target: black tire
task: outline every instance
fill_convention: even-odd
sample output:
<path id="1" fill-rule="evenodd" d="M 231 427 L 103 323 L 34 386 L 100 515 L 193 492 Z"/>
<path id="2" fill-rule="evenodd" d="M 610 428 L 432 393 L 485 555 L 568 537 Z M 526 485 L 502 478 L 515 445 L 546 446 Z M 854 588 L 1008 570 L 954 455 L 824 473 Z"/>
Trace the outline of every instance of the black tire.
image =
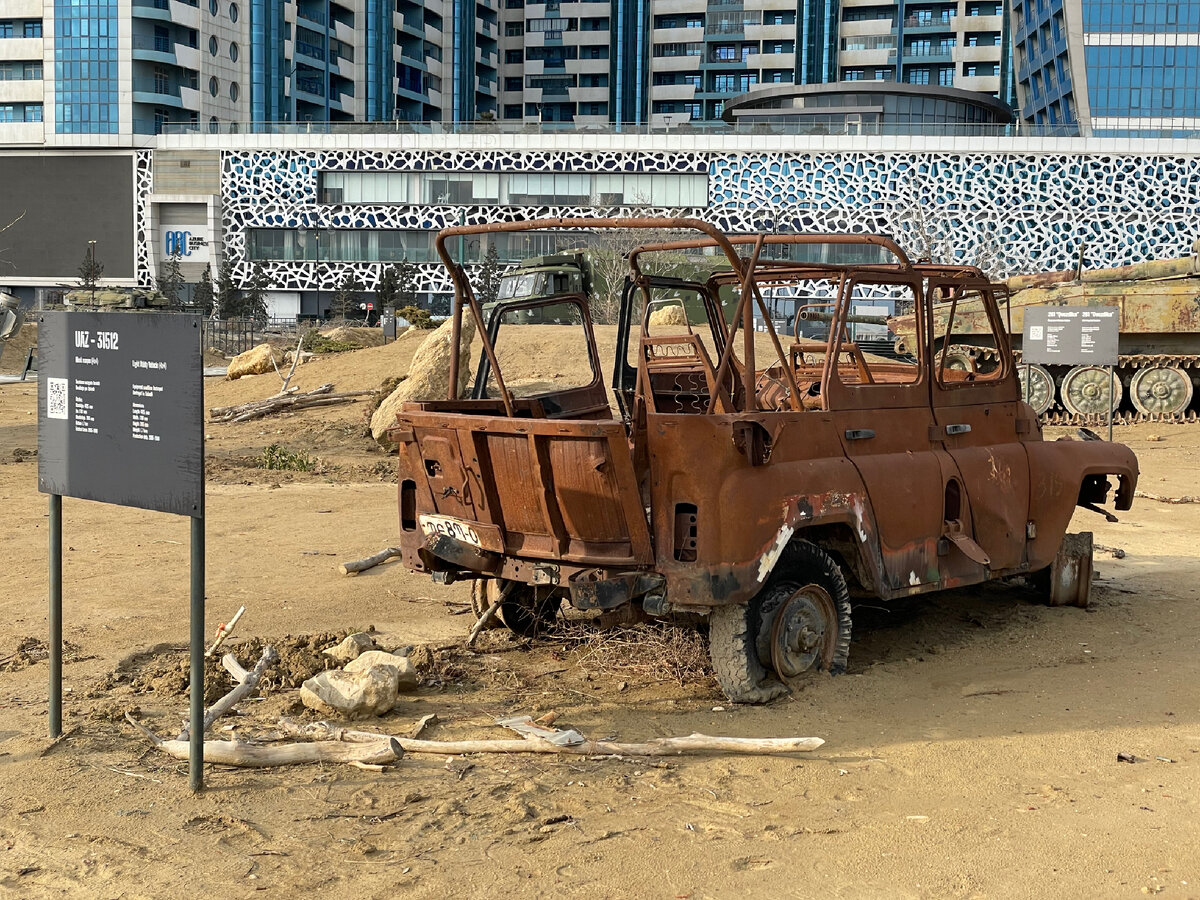
<path id="1" fill-rule="evenodd" d="M 556 588 L 541 588 L 531 585 L 517 585 L 501 605 L 498 613 L 504 624 L 514 633 L 524 637 L 534 637 L 553 630 L 557 623 L 558 615 L 563 601 Z"/>
<path id="2" fill-rule="evenodd" d="M 774 670 L 772 648 L 779 635 L 777 626 L 778 613 L 788 607 L 790 617 L 796 615 L 795 606 L 820 611 L 821 629 L 817 637 L 818 648 L 804 668 L 804 673 L 813 669 L 839 674 L 845 671 L 848 660 L 851 631 L 851 612 L 846 582 L 838 563 L 820 548 L 808 542 L 800 541 L 789 545 L 763 589 L 747 603 L 715 608 L 710 617 L 710 654 L 718 681 L 727 697 L 734 702 L 765 703 L 788 691 L 787 681 L 802 677 L 803 672 L 789 671 L 786 678 Z"/>
<path id="3" fill-rule="evenodd" d="M 472 581 L 471 600 L 471 608 L 476 620 L 480 619 L 495 599 L 499 596 L 500 584 L 498 580 L 493 578 L 479 578 Z M 505 627 L 503 622 L 497 616 L 493 616 L 484 629 L 497 629 Z"/>

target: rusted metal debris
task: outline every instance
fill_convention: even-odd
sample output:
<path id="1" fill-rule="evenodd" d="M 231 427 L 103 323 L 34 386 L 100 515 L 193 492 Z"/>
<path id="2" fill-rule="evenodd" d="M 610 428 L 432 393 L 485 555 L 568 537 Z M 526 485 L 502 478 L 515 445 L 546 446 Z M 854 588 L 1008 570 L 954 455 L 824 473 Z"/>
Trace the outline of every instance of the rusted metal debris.
<path id="1" fill-rule="evenodd" d="M 500 304 L 481 336 L 484 351 L 470 397 L 406 404 L 390 435 L 399 445 L 399 507 L 404 563 L 440 582 L 487 578 L 504 587 L 500 616 L 515 631 L 532 634 L 552 623 L 563 600 L 580 609 L 612 609 L 634 602 L 656 617 L 680 610 L 709 616 L 713 661 L 722 687 L 733 700 L 767 700 L 804 671 L 843 669 L 850 639 L 850 597 L 893 599 L 1023 574 L 1053 575 L 1056 601 L 1086 604 L 1091 557 L 1085 550 L 1061 556 L 1066 529 L 1076 505 L 1100 511 L 1117 479 L 1116 509 L 1131 507 L 1139 471 L 1133 453 L 1122 445 L 1093 441 L 1043 441 L 1039 422 L 1022 395 L 996 290 L 976 268 L 914 264 L 889 238 L 858 235 L 763 235 L 728 237 L 696 219 L 549 219 L 446 229 L 436 245 L 455 282 L 454 322 L 467 306 L 483 322 L 466 273 L 448 257 L 448 239 L 498 230 L 691 229 L 696 239 L 643 246 L 630 253 L 614 360 L 599 360 L 585 295 L 565 294 Z M 520 311 L 540 306 L 536 322 L 548 321 L 549 304 L 565 309 L 584 334 L 595 377 L 587 384 L 516 397 L 505 382 L 494 347 L 522 322 Z M 911 362 L 871 358 L 849 338 L 855 300 L 882 294 L 911 302 L 915 327 Z M 996 365 L 987 373 L 960 368 L 929 327 L 935 317 L 975 303 L 997 349 Z M 777 334 L 763 295 L 782 288 L 831 313 L 828 337 L 818 340 Z M 696 281 L 648 275 L 640 261 L 646 253 L 689 250 L 720 254 L 725 264 Z M 887 250 L 891 261 L 853 264 L 799 262 L 776 257 L 800 243 L 836 249 L 839 258 L 864 250 Z M 649 325 L 649 309 L 663 297 L 679 297 L 688 325 L 672 330 Z M 756 359 L 755 327 L 766 329 L 772 358 Z M 614 410 L 599 373 L 611 370 Z M 458 385 L 456 355 L 449 384 Z"/>

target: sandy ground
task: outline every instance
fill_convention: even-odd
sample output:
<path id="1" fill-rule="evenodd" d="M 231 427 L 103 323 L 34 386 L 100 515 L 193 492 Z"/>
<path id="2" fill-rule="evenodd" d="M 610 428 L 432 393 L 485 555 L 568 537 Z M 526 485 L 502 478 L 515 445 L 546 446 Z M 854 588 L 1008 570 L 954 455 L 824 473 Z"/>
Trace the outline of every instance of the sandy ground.
<path id="1" fill-rule="evenodd" d="M 1200 507 L 1142 501 L 1116 525 L 1082 511 L 1072 526 L 1128 553 L 1120 561 L 1098 554 L 1093 609 L 1047 609 L 1020 586 L 989 586 L 884 609 L 858 607 L 849 674 L 815 679 L 798 694 L 763 708 L 731 707 L 706 673 L 675 680 L 670 657 L 649 657 L 631 640 L 599 659 L 600 643 L 559 638 L 529 642 L 487 631 L 475 654 L 421 651 L 423 686 L 373 727 L 401 733 L 429 711 L 441 718 L 428 737 L 500 737 L 496 715 L 557 711 L 559 726 L 630 741 L 694 732 L 758 736 L 815 735 L 828 741 L 818 752 L 790 758 L 681 758 L 658 762 L 545 757 L 407 758 L 382 775 L 333 765 L 257 771 L 210 768 L 204 794 L 188 792 L 185 767 L 153 750 L 119 717 L 130 707 L 160 733 L 173 735 L 186 709 L 180 651 L 187 638 L 187 522 L 181 518 L 65 499 L 65 740 L 47 740 L 46 664 L 33 641 L 46 636 L 46 502 L 36 489 L 36 386 L 0 385 L 0 520 L 7 560 L 0 592 L 0 893 L 23 897 L 294 896 L 302 892 L 353 892 L 356 896 L 867 897 L 1200 896 L 1200 710 L 1197 706 L 1200 633 Z M 384 643 L 447 646 L 467 632 L 463 586 L 439 587 L 391 563 L 354 578 L 337 575 L 336 564 L 396 542 L 392 461 L 363 437 L 365 403 L 210 430 L 208 630 L 243 603 L 249 609 L 232 646 L 250 663 L 249 641 L 374 626 Z M 1166 495 L 1195 494 L 1200 432 L 1180 426 L 1118 428 L 1141 458 L 1144 489 Z M 416 345 L 402 343 L 324 358 L 301 368 L 300 386 L 372 387 L 404 369 Z M 311 455 L 319 463 L 312 473 L 264 472 L 252 462 L 270 442 Z M 212 407 L 265 396 L 276 389 L 275 375 L 208 386 Z M 293 693 L 278 690 L 245 706 L 247 728 L 294 709 Z"/>

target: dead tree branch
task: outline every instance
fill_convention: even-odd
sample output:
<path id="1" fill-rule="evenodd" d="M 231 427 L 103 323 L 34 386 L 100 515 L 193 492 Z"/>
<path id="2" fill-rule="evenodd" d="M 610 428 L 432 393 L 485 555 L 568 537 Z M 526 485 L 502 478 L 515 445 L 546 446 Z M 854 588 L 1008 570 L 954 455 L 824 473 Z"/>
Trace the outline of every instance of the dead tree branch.
<path id="1" fill-rule="evenodd" d="M 205 713 L 203 725 L 205 733 L 209 730 L 216 719 L 227 712 L 254 690 L 267 669 L 278 661 L 278 654 L 273 646 L 267 644 L 258 663 L 232 690 L 219 700 Z M 189 738 L 190 730 L 186 723 L 177 740 L 186 742 Z"/>
<path id="2" fill-rule="evenodd" d="M 374 567 L 393 557 L 401 556 L 402 552 L 399 548 L 388 547 L 378 553 L 363 559 L 342 563 L 339 567 L 341 574 L 346 575 L 355 574 Z"/>

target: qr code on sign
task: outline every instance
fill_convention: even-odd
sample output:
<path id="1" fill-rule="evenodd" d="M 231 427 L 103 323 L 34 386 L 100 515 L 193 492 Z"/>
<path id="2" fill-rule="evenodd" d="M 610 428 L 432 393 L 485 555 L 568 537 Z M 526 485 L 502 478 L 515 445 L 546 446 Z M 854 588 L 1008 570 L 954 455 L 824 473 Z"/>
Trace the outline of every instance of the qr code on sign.
<path id="1" fill-rule="evenodd" d="M 68 419 L 68 378 L 47 378 L 47 418 L 64 420 Z"/>

